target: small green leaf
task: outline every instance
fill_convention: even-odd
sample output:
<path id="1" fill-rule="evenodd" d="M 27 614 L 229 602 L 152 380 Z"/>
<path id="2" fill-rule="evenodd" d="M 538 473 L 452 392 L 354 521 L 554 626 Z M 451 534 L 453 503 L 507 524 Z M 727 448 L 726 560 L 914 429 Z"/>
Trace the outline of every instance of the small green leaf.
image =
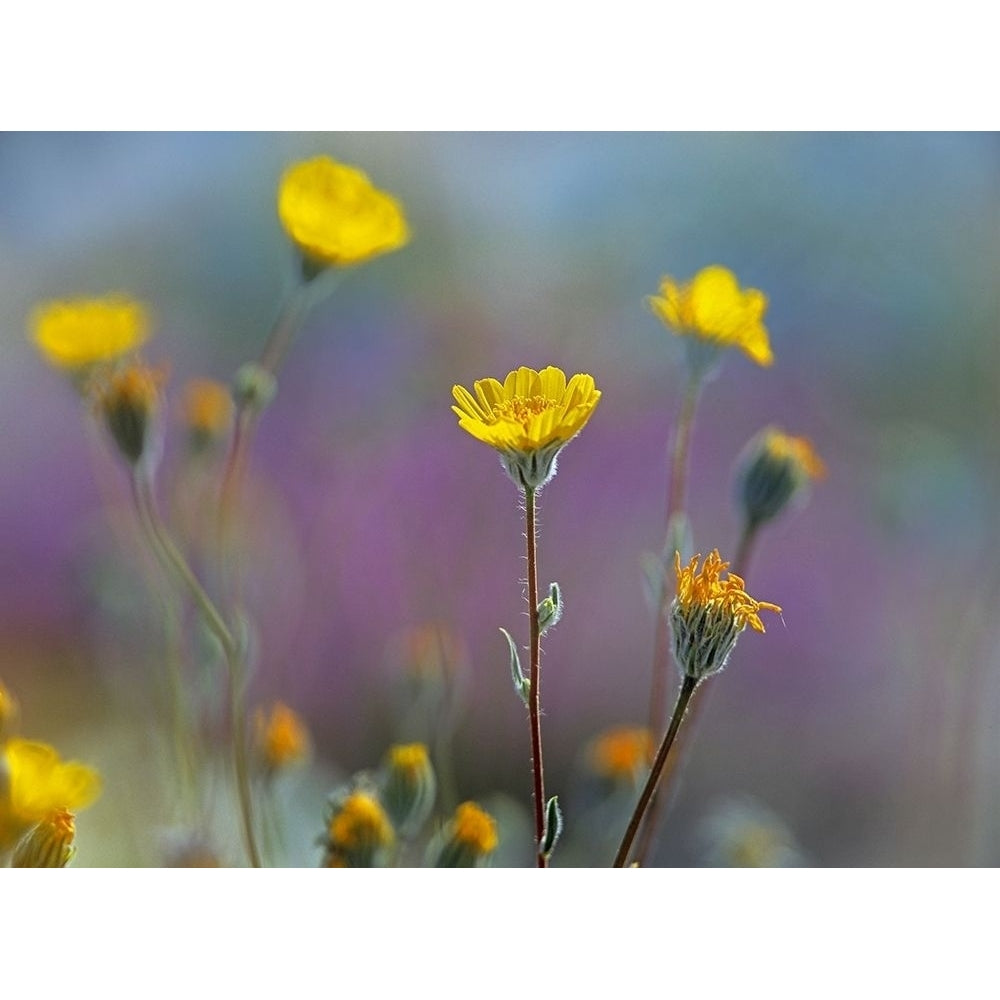
<path id="1" fill-rule="evenodd" d="M 510 669 L 515 690 L 526 707 L 529 703 L 530 689 L 530 681 L 523 674 L 516 645 L 509 632 L 502 627 L 498 630 L 503 634 L 507 641 L 510 653 Z"/>
<path id="2" fill-rule="evenodd" d="M 558 803 L 558 796 L 552 796 L 547 803 L 544 833 L 541 853 L 547 859 L 551 854 L 563 830 L 563 818 Z"/>

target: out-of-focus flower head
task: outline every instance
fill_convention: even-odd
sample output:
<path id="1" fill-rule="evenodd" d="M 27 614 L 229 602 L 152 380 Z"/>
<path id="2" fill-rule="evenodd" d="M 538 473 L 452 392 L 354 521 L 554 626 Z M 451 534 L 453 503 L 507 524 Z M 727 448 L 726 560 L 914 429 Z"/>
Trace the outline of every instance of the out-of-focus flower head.
<path id="1" fill-rule="evenodd" d="M 285 704 L 277 701 L 268 714 L 259 709 L 256 716 L 256 730 L 258 753 L 269 773 L 280 771 L 306 760 L 310 750 L 310 741 L 308 729 L 300 716 Z"/>
<path id="2" fill-rule="evenodd" d="M 650 731 L 644 727 L 621 726 L 606 731 L 594 739 L 589 748 L 587 756 L 589 767 L 597 776 L 616 783 L 634 784 L 648 768 L 652 758 L 653 745 Z"/>
<path id="3" fill-rule="evenodd" d="M 774 360 L 763 318 L 768 303 L 767 296 L 756 288 L 741 289 L 735 275 L 725 267 L 714 265 L 702 269 L 688 284 L 680 284 L 668 275 L 661 279 L 658 295 L 647 297 L 647 303 L 656 316 L 676 334 L 692 339 L 689 359 L 699 368 L 710 360 L 697 350 L 699 344 L 715 348 L 738 347 L 760 366 L 770 366 Z"/>
<path id="4" fill-rule="evenodd" d="M 392 745 L 387 753 L 383 767 L 382 798 L 389 816 L 402 837 L 412 837 L 418 832 L 430 815 L 436 796 L 436 777 L 426 746 L 422 743 Z"/>
<path id="5" fill-rule="evenodd" d="M 193 378 L 186 383 L 181 398 L 181 419 L 188 433 L 189 440 L 194 450 L 203 450 L 222 439 L 228 432 L 233 422 L 234 406 L 232 395 L 228 386 L 215 380 L 206 378 Z"/>
<path id="6" fill-rule="evenodd" d="M 129 464 L 136 465 L 142 460 L 154 465 L 159 453 L 159 439 L 154 425 L 161 411 L 161 388 L 166 377 L 164 372 L 138 361 L 106 373 L 91 386 L 97 409 L 119 451 Z"/>
<path id="7" fill-rule="evenodd" d="M 499 844 L 496 820 L 474 802 L 468 801 L 459 805 L 444 831 L 435 867 L 478 867 L 486 861 Z"/>
<path id="8" fill-rule="evenodd" d="M 54 748 L 47 744 L 13 737 L 0 746 L 0 851 L 9 850 L 33 826 L 47 819 L 58 811 L 77 811 L 90 805 L 99 796 L 101 788 L 100 777 L 93 768 L 75 761 L 63 761 Z"/>
<path id="9" fill-rule="evenodd" d="M 557 454 L 588 422 L 601 397 L 592 376 L 577 373 L 568 382 L 563 370 L 551 366 L 539 371 L 523 367 L 509 373 L 503 383 L 491 377 L 474 382 L 475 397 L 462 386 L 453 386 L 453 395 L 457 404 L 451 407 L 459 419 L 459 425 L 475 438 L 499 451 L 503 467 L 515 484 L 523 489 L 539 489 L 555 474 Z"/>
<path id="10" fill-rule="evenodd" d="M 39 305 L 31 316 L 32 337 L 47 361 L 55 367 L 70 371 L 79 371 L 95 364 L 114 360 L 137 349 L 148 338 L 149 320 L 146 308 L 139 302 L 122 295 L 109 295 L 103 298 L 54 301 Z"/>
<path id="11" fill-rule="evenodd" d="M 325 845 L 324 867 L 379 867 L 384 864 L 389 850 L 395 842 L 395 833 L 388 816 L 375 794 L 366 790 L 358 789 L 331 802 Z"/>
<path id="12" fill-rule="evenodd" d="M 758 613 L 763 610 L 780 613 L 782 608 L 772 603 L 758 601 L 746 593 L 744 579 L 734 574 L 721 575 L 729 569 L 716 548 L 705 560 L 701 571 L 697 569 L 701 557 L 697 554 L 686 567 L 681 565 L 679 553 L 675 553 L 675 569 L 677 577 L 677 592 L 670 609 L 674 654 L 682 674 L 698 680 L 723 669 L 739 635 L 747 625 L 759 632 L 766 631 Z"/>
<path id="13" fill-rule="evenodd" d="M 775 517 L 814 480 L 825 477 L 826 467 L 807 438 L 791 436 L 775 427 L 767 427 L 754 436 L 745 448 L 739 466 L 737 481 L 738 499 L 748 524 L 758 525 Z"/>
<path id="14" fill-rule="evenodd" d="M 358 169 L 338 162 L 327 156 L 320 156 L 291 165 L 280 180 L 278 195 L 278 212 L 282 227 L 308 263 L 317 267 L 342 267 L 361 263 L 404 246 L 409 241 L 409 230 L 402 206 L 393 196 L 373 186 L 366 174 Z"/>
<path id="15" fill-rule="evenodd" d="M 75 820 L 72 813 L 64 809 L 57 809 L 43 819 L 22 839 L 15 850 L 11 867 L 52 868 L 64 868 L 75 854 Z"/>
<path id="16" fill-rule="evenodd" d="M 769 809 L 752 798 L 740 797 L 719 802 L 700 824 L 700 836 L 703 846 L 705 864 L 717 867 L 799 867 L 807 862 L 793 834 L 784 821 Z"/>

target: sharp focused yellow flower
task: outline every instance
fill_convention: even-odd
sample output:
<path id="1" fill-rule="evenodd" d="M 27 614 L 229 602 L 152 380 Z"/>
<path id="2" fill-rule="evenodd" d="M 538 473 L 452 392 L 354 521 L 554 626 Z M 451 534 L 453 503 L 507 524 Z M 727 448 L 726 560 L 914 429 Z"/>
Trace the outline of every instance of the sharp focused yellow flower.
<path id="1" fill-rule="evenodd" d="M 653 745 L 651 735 L 646 727 L 619 727 L 607 731 L 596 738 L 591 745 L 588 757 L 591 768 L 597 775 L 615 781 L 634 781 L 648 766 L 652 758 Z"/>
<path id="2" fill-rule="evenodd" d="M 0 850 L 9 849 L 31 827 L 60 810 L 75 811 L 90 805 L 100 794 L 100 777 L 94 769 L 75 761 L 62 761 L 55 749 L 44 743 L 12 738 L 0 748 Z"/>
<path id="3" fill-rule="evenodd" d="M 757 601 L 746 592 L 744 580 L 733 573 L 722 577 L 730 565 L 721 559 L 718 550 L 713 550 L 705 560 L 700 573 L 697 568 L 701 556 L 695 556 L 688 565 L 682 567 L 679 554 L 675 552 L 675 569 L 677 577 L 677 591 L 670 613 L 674 644 L 674 655 L 683 674 L 699 680 L 723 669 L 739 635 L 747 625 L 759 632 L 766 631 L 758 613 L 763 609 L 780 614 L 781 608 L 773 603 Z"/>
<path id="4" fill-rule="evenodd" d="M 111 360 L 136 349 L 147 339 L 149 326 L 148 312 L 141 303 L 124 296 L 111 295 L 103 298 L 54 301 L 39 306 L 33 314 L 31 323 L 34 341 L 49 362 L 60 369 L 79 370 L 95 363 Z"/>
<path id="5" fill-rule="evenodd" d="M 760 366 L 770 366 L 774 360 L 763 318 L 768 303 L 767 296 L 758 289 L 741 289 L 735 275 L 725 267 L 716 265 L 704 268 L 687 284 L 681 285 L 668 275 L 661 279 L 659 295 L 649 296 L 646 301 L 655 315 L 678 335 L 691 336 L 716 347 L 738 347 Z"/>
<path id="6" fill-rule="evenodd" d="M 509 373 L 503 383 L 491 377 L 474 382 L 475 397 L 462 386 L 453 386 L 453 395 L 457 404 L 451 407 L 459 419 L 459 425 L 474 437 L 498 451 L 505 469 L 517 485 L 527 489 L 539 489 L 554 473 L 557 454 L 588 422 L 601 397 L 590 374 L 576 374 L 568 382 L 563 371 L 555 367 L 548 367 L 540 371 L 523 367 Z"/>
<path id="7" fill-rule="evenodd" d="M 258 712 L 257 721 L 258 744 L 262 758 L 270 770 L 280 770 L 302 761 L 308 755 L 310 743 L 308 730 L 299 715 L 283 703 L 277 702 L 266 717 L 263 712 Z"/>
<path id="8" fill-rule="evenodd" d="M 278 195 L 278 212 L 281 223 L 289 237 L 307 259 L 316 265 L 339 267 L 361 263 L 381 254 L 398 249 L 409 241 L 409 231 L 401 205 L 393 196 L 374 187 L 365 172 L 337 162 L 325 155 L 291 165 L 280 180 Z"/>

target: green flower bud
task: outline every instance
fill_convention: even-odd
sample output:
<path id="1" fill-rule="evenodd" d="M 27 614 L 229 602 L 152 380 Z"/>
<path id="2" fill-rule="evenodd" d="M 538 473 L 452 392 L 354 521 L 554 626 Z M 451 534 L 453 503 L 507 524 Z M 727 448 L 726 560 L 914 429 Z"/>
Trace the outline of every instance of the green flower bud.
<path id="1" fill-rule="evenodd" d="M 436 794 L 436 777 L 426 746 L 420 743 L 393 746 L 389 749 L 383 768 L 382 798 L 387 812 L 402 837 L 407 838 L 415 836 L 427 820 L 433 808 Z"/>
<path id="2" fill-rule="evenodd" d="M 778 516 L 792 500 L 804 490 L 811 481 L 825 476 L 825 467 L 807 438 L 792 437 L 773 427 L 767 427 L 758 433 L 746 446 L 740 460 L 736 486 L 738 502 L 749 525 L 758 525 Z"/>

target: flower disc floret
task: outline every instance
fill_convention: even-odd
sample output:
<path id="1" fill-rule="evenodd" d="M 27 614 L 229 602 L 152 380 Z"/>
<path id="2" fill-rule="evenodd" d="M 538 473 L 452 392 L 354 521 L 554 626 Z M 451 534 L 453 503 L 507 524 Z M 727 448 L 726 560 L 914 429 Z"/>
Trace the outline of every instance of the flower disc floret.
<path id="1" fill-rule="evenodd" d="M 554 474 L 556 458 L 559 452 L 588 422 L 601 397 L 601 392 L 596 389 L 593 376 L 578 373 L 568 380 L 561 369 L 551 366 L 539 371 L 523 367 L 509 373 L 503 383 L 491 378 L 475 381 L 474 395 L 460 385 L 452 387 L 456 404 L 452 408 L 459 419 L 459 425 L 474 437 L 498 451 L 505 468 L 515 483 L 523 488 L 537 489 Z"/>
<path id="2" fill-rule="evenodd" d="M 698 572 L 699 554 L 682 568 L 679 553 L 675 553 L 675 569 L 677 577 L 677 592 L 670 611 L 675 657 L 682 674 L 699 680 L 723 669 L 740 633 L 749 625 L 754 631 L 765 632 L 759 612 L 765 610 L 780 614 L 781 608 L 776 604 L 756 600 L 746 592 L 744 579 L 734 574 L 726 574 L 729 564 L 721 559 L 718 550 L 713 550 L 705 560 L 702 569 Z"/>
<path id="3" fill-rule="evenodd" d="M 702 269 L 688 284 L 681 284 L 669 275 L 661 279 L 659 294 L 647 297 L 647 303 L 656 316 L 677 334 L 692 337 L 717 348 L 738 347 L 758 364 L 766 367 L 773 363 L 773 355 L 763 317 L 768 304 L 767 296 L 760 290 L 751 288 L 741 289 L 735 275 L 725 267 L 714 265 Z"/>
<path id="4" fill-rule="evenodd" d="M 356 168 L 339 163 L 327 156 L 321 156 L 292 165 L 286 170 L 280 182 L 278 194 L 278 216 L 286 233 L 306 259 L 316 265 L 338 267 L 358 264 L 403 246 L 409 241 L 409 232 L 402 206 L 393 196 L 374 187 L 365 173 Z"/>
<path id="5" fill-rule="evenodd" d="M 73 371 L 117 358 L 138 348 L 148 337 L 149 319 L 146 309 L 141 303 L 122 295 L 110 295 L 102 298 L 55 301 L 42 304 L 34 311 L 31 322 L 33 339 L 47 361 L 57 368 Z"/>

